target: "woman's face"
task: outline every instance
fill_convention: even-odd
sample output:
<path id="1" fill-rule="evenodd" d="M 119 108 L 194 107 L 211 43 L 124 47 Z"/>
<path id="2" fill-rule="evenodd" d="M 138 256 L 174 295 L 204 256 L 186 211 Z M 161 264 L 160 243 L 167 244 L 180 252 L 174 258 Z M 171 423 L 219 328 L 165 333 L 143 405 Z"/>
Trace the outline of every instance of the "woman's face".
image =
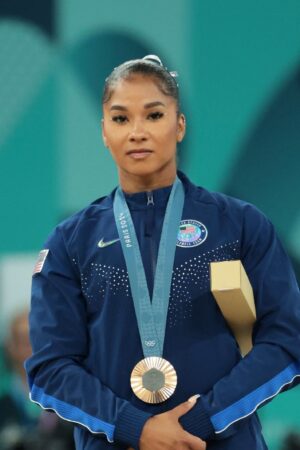
<path id="1" fill-rule="evenodd" d="M 177 107 L 175 99 L 162 93 L 153 77 L 136 74 L 125 80 L 120 80 L 114 88 L 110 99 L 103 107 L 103 114 L 102 129 L 104 143 L 109 149 L 118 167 L 120 180 L 124 180 L 129 177 L 161 177 L 165 179 L 170 178 L 172 182 L 176 174 L 176 144 L 183 139 L 185 131 L 184 115 L 177 115 Z"/>

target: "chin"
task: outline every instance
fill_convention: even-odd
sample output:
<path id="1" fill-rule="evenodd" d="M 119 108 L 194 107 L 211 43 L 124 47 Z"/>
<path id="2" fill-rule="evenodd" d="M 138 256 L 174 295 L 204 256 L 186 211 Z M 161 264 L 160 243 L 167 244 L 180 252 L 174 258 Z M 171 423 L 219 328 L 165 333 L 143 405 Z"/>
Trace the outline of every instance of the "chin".
<path id="1" fill-rule="evenodd" d="M 137 177 L 135 176 L 145 177 L 152 176 L 161 171 L 161 167 L 153 167 L 152 165 L 148 164 L 143 164 L 138 167 L 134 167 L 126 168 L 125 171 L 126 175 L 129 176 L 131 175 Z"/>

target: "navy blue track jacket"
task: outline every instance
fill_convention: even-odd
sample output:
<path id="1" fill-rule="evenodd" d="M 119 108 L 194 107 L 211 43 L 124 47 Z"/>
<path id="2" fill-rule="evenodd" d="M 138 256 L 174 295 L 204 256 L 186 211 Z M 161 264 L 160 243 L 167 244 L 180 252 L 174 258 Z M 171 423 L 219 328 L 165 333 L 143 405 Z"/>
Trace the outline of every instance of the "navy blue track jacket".
<path id="1" fill-rule="evenodd" d="M 75 424 L 76 449 L 88 450 L 137 448 L 143 425 L 150 416 L 169 410 L 195 394 L 202 394 L 195 407 L 180 419 L 182 426 L 191 433 L 207 441 L 209 450 L 266 450 L 256 410 L 283 390 L 297 383 L 300 372 L 300 294 L 291 265 L 268 219 L 252 205 L 193 185 L 184 175 L 179 173 L 186 195 L 175 255 L 163 356 L 176 368 L 178 384 L 174 395 L 164 403 L 156 405 L 145 404 L 133 394 L 130 385 L 130 375 L 133 368 L 143 357 L 127 271 L 113 215 L 113 194 L 96 201 L 58 226 L 44 244 L 49 250 L 42 269 L 40 264 L 33 278 L 30 323 L 33 355 L 26 363 L 32 400 Z M 256 303 L 257 319 L 253 334 L 254 349 L 242 359 L 236 343 L 210 291 L 209 262 L 241 259 L 252 285 Z M 151 293 L 161 230 L 170 187 L 151 192 L 126 195 L 140 246 L 148 284 Z"/>

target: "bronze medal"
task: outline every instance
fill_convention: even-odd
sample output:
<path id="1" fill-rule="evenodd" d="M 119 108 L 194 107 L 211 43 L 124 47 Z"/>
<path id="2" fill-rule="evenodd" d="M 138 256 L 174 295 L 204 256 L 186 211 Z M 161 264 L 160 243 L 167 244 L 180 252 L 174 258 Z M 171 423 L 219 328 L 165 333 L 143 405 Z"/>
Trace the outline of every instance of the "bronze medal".
<path id="1" fill-rule="evenodd" d="M 114 216 L 126 264 L 142 348 L 145 358 L 136 365 L 132 371 L 130 380 L 132 389 L 136 396 L 143 401 L 150 404 L 157 404 L 165 401 L 170 398 L 176 389 L 177 381 L 177 375 L 173 366 L 161 356 L 163 352 L 169 301 L 177 238 L 184 204 L 185 192 L 182 182 L 176 177 L 171 190 L 164 218 L 159 246 L 153 287 L 152 300 L 148 289 L 146 276 L 133 221 L 123 192 L 120 187 L 116 190 L 114 200 Z"/>
<path id="2" fill-rule="evenodd" d="M 160 357 L 155 356 L 151 357 L 148 357 L 140 361 L 133 369 L 130 380 L 132 389 L 136 396 L 143 401 L 147 403 L 155 404 L 163 402 L 172 396 L 176 388 L 177 382 L 177 375 L 173 366 L 166 360 Z"/>

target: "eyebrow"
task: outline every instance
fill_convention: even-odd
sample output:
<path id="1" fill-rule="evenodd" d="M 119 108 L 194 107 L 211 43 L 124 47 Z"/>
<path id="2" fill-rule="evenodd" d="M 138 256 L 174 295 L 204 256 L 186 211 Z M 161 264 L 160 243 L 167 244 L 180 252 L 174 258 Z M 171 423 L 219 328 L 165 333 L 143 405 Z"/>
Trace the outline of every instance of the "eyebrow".
<path id="1" fill-rule="evenodd" d="M 158 106 L 166 106 L 163 102 L 159 101 L 152 101 L 154 102 L 147 103 L 144 105 L 144 109 L 149 109 Z M 112 105 L 110 109 L 111 110 L 127 111 L 127 109 L 125 106 L 114 104 L 116 105 Z"/>
<path id="2" fill-rule="evenodd" d="M 159 101 L 153 101 L 155 102 L 151 102 L 144 105 L 144 108 L 147 109 L 158 106 L 166 106 L 163 102 Z"/>

